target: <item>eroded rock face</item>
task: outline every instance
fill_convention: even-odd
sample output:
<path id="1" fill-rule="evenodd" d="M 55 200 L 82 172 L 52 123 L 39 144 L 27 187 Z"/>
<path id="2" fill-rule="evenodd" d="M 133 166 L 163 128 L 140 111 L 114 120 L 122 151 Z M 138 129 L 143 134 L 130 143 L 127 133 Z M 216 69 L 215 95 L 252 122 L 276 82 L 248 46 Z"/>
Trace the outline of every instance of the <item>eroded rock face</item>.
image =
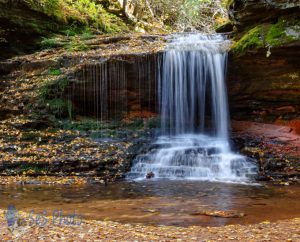
<path id="1" fill-rule="evenodd" d="M 270 1 L 264 0 L 234 0 L 231 4 L 229 8 L 230 17 L 237 30 L 235 34 L 234 43 L 229 60 L 229 65 L 228 86 L 231 111 L 231 117 L 235 119 L 244 120 L 252 120 L 263 122 L 279 122 L 282 120 L 298 120 L 300 116 L 300 72 L 299 68 L 300 56 L 300 14 L 300 1 L 296 0 L 285 1 L 277 0 Z"/>
<path id="2" fill-rule="evenodd" d="M 130 115 L 134 115 L 137 117 L 141 117 L 157 113 L 157 92 L 156 88 L 157 80 L 157 63 L 160 53 L 154 53 L 152 54 L 143 54 L 120 56 L 117 58 L 104 59 L 95 63 L 88 63 L 79 67 L 79 69 L 69 77 L 70 83 L 67 94 L 74 105 L 76 113 L 89 116 L 94 116 L 102 120 L 113 119 L 123 119 Z"/>
<path id="3" fill-rule="evenodd" d="M 37 53 L 0 62 L 0 80 L 2 84 L 1 90 L 0 120 L 16 114 L 27 114 L 33 112 L 28 103 L 34 103 L 34 109 L 37 114 L 54 115 L 59 118 L 75 117 L 76 115 L 94 117 L 100 120 L 129 120 L 155 117 L 157 110 L 157 78 L 158 66 L 157 62 L 162 54 L 162 50 L 164 46 L 164 40 L 163 36 L 144 35 L 131 36 L 97 37 L 87 43 L 90 50 L 83 52 L 69 53 L 61 47 L 54 50 L 47 50 Z M 11 99 L 15 92 L 23 94 Z M 26 91 L 22 89 L 23 84 L 27 86 Z"/>
<path id="4" fill-rule="evenodd" d="M 287 0 L 289 1 L 283 0 L 234 0 L 229 6 L 229 16 L 234 25 L 240 28 L 245 28 L 250 26 L 248 25 L 254 25 L 263 22 L 267 22 L 277 18 L 279 16 L 285 15 L 289 14 L 293 12 L 300 12 L 300 0 Z"/>
<path id="5" fill-rule="evenodd" d="M 231 118 L 235 120 L 244 120 L 238 122 L 232 121 L 233 134 L 242 139 L 246 140 L 244 143 L 245 147 L 239 147 L 240 152 L 257 160 L 260 168 L 260 179 L 287 179 L 291 181 L 299 176 L 299 131 L 300 109 L 300 71 L 299 67 L 300 59 L 300 1 L 296 0 L 285 1 L 279 0 L 233 0 L 229 8 L 230 17 L 235 27 L 234 41 L 229 58 L 228 81 L 228 87 Z M 274 123 L 287 126 L 279 126 L 264 123 Z"/>
<path id="6" fill-rule="evenodd" d="M 242 56 L 230 55 L 228 83 L 229 99 L 231 110 L 231 117 L 235 119 L 244 120 L 249 120 L 274 122 L 279 119 L 287 119 L 285 120 L 298 119 L 300 112 L 300 74 L 299 70 L 300 52 L 300 46 L 292 46 L 272 49 L 270 57 L 266 57 L 266 50 L 262 50 L 255 53 L 248 53 Z"/>

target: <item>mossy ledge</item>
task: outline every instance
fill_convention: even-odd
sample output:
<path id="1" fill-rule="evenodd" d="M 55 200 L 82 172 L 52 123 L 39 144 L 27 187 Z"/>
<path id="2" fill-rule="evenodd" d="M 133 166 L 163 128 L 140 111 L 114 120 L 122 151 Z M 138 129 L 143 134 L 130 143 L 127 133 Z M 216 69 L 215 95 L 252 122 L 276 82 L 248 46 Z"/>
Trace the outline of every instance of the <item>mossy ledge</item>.
<path id="1" fill-rule="evenodd" d="M 234 43 L 232 49 L 232 53 L 236 55 L 243 55 L 249 51 L 254 51 L 263 48 L 267 49 L 266 55 L 269 56 L 270 54 L 270 49 L 274 47 L 279 47 L 289 43 L 299 41 L 300 39 L 300 21 L 296 20 L 287 20 L 280 18 L 277 22 L 273 24 L 267 23 L 258 25 L 245 32 L 240 39 Z"/>

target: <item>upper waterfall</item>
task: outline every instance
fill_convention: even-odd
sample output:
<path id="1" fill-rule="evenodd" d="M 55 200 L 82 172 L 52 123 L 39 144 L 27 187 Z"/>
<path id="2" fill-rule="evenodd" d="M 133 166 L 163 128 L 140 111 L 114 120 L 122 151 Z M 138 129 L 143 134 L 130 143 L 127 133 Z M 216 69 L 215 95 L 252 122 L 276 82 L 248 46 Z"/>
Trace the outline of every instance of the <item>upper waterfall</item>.
<path id="1" fill-rule="evenodd" d="M 226 49 L 230 43 L 221 35 L 178 34 L 171 37 L 165 53 L 164 52 L 162 71 L 159 80 L 160 102 L 162 126 L 162 131 L 164 134 L 171 133 L 176 134 L 200 132 L 204 133 L 208 121 L 212 131 L 217 137 L 228 138 L 228 116 L 227 94 L 225 82 L 225 77 L 227 54 Z M 210 112 L 211 120 L 205 119 Z"/>

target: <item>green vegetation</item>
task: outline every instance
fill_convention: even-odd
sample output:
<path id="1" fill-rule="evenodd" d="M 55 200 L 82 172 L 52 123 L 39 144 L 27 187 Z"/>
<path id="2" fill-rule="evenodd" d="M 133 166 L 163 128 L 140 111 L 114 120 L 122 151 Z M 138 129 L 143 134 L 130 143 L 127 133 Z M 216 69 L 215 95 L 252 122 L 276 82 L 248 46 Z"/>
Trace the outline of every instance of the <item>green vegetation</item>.
<path id="1" fill-rule="evenodd" d="M 108 13 L 98 1 L 88 0 L 39 0 L 41 1 L 33 0 L 28 0 L 27 3 L 30 7 L 35 10 L 43 13 L 59 22 L 75 27 L 81 26 L 84 27 L 92 27 L 104 33 L 114 33 L 124 31 L 129 31 L 128 27 L 121 18 L 113 14 Z"/>
<path id="2" fill-rule="evenodd" d="M 246 50 L 254 48 L 259 48 L 264 47 L 264 43 L 262 37 L 262 31 L 261 26 L 256 26 L 256 27 L 252 29 L 245 34 L 243 36 L 239 41 L 234 44 L 233 48 L 233 52 L 237 54 L 240 54 L 245 52 Z"/>
<path id="3" fill-rule="evenodd" d="M 43 164 L 37 164 L 39 163 L 34 164 L 34 163 L 32 164 L 22 164 L 15 170 L 16 174 L 23 175 L 34 175 L 32 176 L 39 174 L 46 174 L 50 168 Z"/>
<path id="4" fill-rule="evenodd" d="M 147 121 L 147 127 L 150 128 L 159 128 L 160 126 L 160 122 L 161 122 L 160 118 L 152 118 L 148 120 Z"/>
<path id="5" fill-rule="evenodd" d="M 255 27 L 246 32 L 241 39 L 236 42 L 233 46 L 233 53 L 240 55 L 244 54 L 247 50 L 263 48 L 269 48 L 280 46 L 287 43 L 294 41 L 298 39 L 296 35 L 292 35 L 287 32 L 287 28 L 292 28 L 297 29 L 297 23 L 289 21 L 283 19 L 279 19 L 277 23 L 273 24 L 262 24 Z"/>
<path id="6" fill-rule="evenodd" d="M 41 48 L 44 49 L 49 49 L 56 48 L 62 45 L 56 38 L 47 38 L 43 37 L 40 43 Z"/>
<path id="7" fill-rule="evenodd" d="M 62 73 L 60 69 L 51 69 L 49 72 L 50 75 L 61 75 Z"/>
<path id="8" fill-rule="evenodd" d="M 92 39 L 96 37 L 95 36 L 89 28 L 87 28 L 83 30 L 65 30 L 65 33 L 69 35 L 67 36 L 58 35 L 57 37 L 43 38 L 40 44 L 41 49 L 50 49 L 60 47 L 64 48 L 69 51 L 85 51 L 89 49 L 89 46 L 85 42 Z"/>
<path id="9" fill-rule="evenodd" d="M 134 129 L 140 129 L 144 127 L 144 123 L 142 118 L 136 118 L 134 119 L 129 123 L 126 125 L 126 127 Z"/>
<path id="10" fill-rule="evenodd" d="M 271 25 L 266 35 L 266 41 L 269 46 L 279 46 L 285 43 L 295 40 L 296 39 L 292 36 L 288 35 L 286 31 L 289 24 L 286 20 L 282 19 L 281 19 L 275 24 Z"/>
<path id="11" fill-rule="evenodd" d="M 99 130 L 100 128 L 101 127 L 106 125 L 97 120 L 92 118 L 83 118 L 80 120 L 76 120 L 78 121 L 72 120 L 67 120 L 64 122 L 63 123 L 63 128 L 67 130 L 75 130 L 84 131 L 95 130 Z"/>
<path id="12" fill-rule="evenodd" d="M 71 101 L 66 99 L 65 97 L 66 89 L 69 83 L 68 79 L 64 77 L 53 80 L 47 81 L 40 87 L 39 92 L 39 99 L 40 103 L 47 111 L 50 115 L 54 115 L 56 117 L 64 117 L 68 116 L 71 120 L 72 116 L 72 109 L 73 109 Z M 59 70 L 51 70 L 57 75 Z"/>

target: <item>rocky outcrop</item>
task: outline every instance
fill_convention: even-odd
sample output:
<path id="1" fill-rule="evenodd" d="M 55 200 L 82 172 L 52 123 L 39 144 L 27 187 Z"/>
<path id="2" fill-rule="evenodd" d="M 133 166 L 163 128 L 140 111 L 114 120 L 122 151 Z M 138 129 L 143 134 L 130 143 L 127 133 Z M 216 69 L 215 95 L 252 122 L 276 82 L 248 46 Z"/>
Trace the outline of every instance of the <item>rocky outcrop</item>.
<path id="1" fill-rule="evenodd" d="M 57 175 L 95 176 L 106 182 L 122 178 L 130 168 L 131 162 L 143 146 L 147 146 L 152 141 L 157 121 L 154 116 L 156 104 L 156 62 L 164 43 L 164 38 L 160 36 L 148 35 L 125 36 L 110 37 L 96 36 L 91 40 L 86 41 L 89 50 L 70 53 L 62 47 L 50 50 L 46 50 L 30 55 L 23 56 L 0 62 L 0 131 L 0 137 L 3 141 L 0 151 L 0 176 L 24 174 L 31 176 Z M 63 118 L 68 118 L 69 111 L 73 121 Z M 107 119 L 115 119 L 111 123 Z M 152 119 L 142 119 L 152 117 Z"/>
<path id="2" fill-rule="evenodd" d="M 239 120 L 239 122 L 232 121 L 233 136 L 244 140 L 244 147 L 239 147 L 240 152 L 258 161 L 260 169 L 260 179 L 274 180 L 279 179 L 285 179 L 291 181 L 299 176 L 299 134 L 300 112 L 300 72 L 299 68 L 300 56 L 300 2 L 296 0 L 285 1 L 277 0 L 233 0 L 229 6 L 229 15 L 234 27 L 234 34 L 233 45 L 229 56 L 228 87 L 231 116 L 232 120 Z M 273 124 L 278 124 L 286 126 L 278 126 Z"/>
<path id="3" fill-rule="evenodd" d="M 233 47 L 230 54 L 228 86 L 231 111 L 232 118 L 243 120 L 251 120 L 269 122 L 283 122 L 292 120 L 296 120 L 300 118 L 300 75 L 298 62 L 300 62 L 300 2 L 296 0 L 286 1 L 275 0 L 273 1 L 233 0 L 229 7 L 229 15 L 236 29 Z"/>
<path id="4" fill-rule="evenodd" d="M 59 23 L 45 14 L 32 9 L 23 1 L 0 0 L 0 59 L 10 57 L 17 54 L 22 54 L 30 52 L 37 49 L 38 45 L 37 41 L 41 36 L 45 36 L 51 33 L 56 32 L 62 27 Z"/>
<path id="5" fill-rule="evenodd" d="M 0 80 L 3 85 L 1 89 L 0 119 L 6 119 L 8 114 L 27 114 L 33 111 L 40 114 L 51 115 L 62 118 L 79 115 L 94 117 L 100 120 L 118 120 L 151 117 L 156 116 L 157 106 L 157 66 L 164 44 L 164 37 L 157 35 L 134 35 L 130 36 L 96 37 L 92 40 L 85 41 L 88 51 L 70 53 L 62 47 L 12 59 L 7 61 L 0 62 Z M 11 99 L 12 93 L 23 93 L 16 96 L 14 100 Z M 34 107 L 26 105 L 34 102 Z M 23 90 L 22 86 L 28 87 Z"/>
<path id="6" fill-rule="evenodd" d="M 259 23 L 268 22 L 275 20 L 279 17 L 300 11 L 300 2 L 297 0 L 287 0 L 289 1 L 281 0 L 233 0 L 229 6 L 229 16 L 232 22 L 236 27 L 240 29 L 259 24 Z"/>
<path id="7" fill-rule="evenodd" d="M 288 46 L 272 49 L 270 57 L 266 57 L 266 50 L 262 49 L 259 51 L 239 56 L 232 54 L 230 57 L 228 83 L 229 96 L 232 118 L 242 120 L 249 120 L 273 122 L 279 119 L 288 120 L 299 118 L 300 112 L 300 75 L 299 71 L 300 51 L 300 45 L 298 46 Z"/>
<path id="8" fill-rule="evenodd" d="M 89 63 L 82 65 L 73 73 L 69 77 L 70 84 L 66 93 L 72 101 L 76 113 L 88 116 L 94 116 L 104 120 L 112 119 L 116 120 L 125 118 L 129 115 L 134 115 L 139 118 L 157 113 L 157 92 L 156 87 L 157 83 L 157 63 L 160 53 L 149 53 L 147 54 L 130 54 L 102 60 L 95 63 Z"/>

